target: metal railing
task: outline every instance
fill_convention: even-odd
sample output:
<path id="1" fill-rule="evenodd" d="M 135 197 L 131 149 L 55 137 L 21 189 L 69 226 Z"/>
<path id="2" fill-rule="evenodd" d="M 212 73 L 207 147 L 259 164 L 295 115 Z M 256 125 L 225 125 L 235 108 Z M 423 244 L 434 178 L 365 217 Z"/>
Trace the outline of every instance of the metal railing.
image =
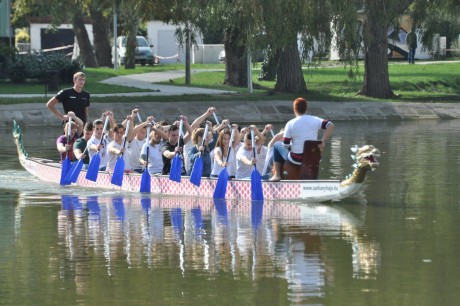
<path id="1" fill-rule="evenodd" d="M 16 49 L 20 52 L 24 52 L 27 53 L 31 51 L 31 43 L 17 43 L 16 45 Z"/>

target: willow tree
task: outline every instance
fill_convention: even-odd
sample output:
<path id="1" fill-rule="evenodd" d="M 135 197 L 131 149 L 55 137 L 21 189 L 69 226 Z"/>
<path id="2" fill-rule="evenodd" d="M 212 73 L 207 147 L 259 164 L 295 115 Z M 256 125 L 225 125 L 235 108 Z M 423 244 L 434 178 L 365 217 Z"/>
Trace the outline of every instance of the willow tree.
<path id="1" fill-rule="evenodd" d="M 340 57 L 345 63 L 350 65 L 350 76 L 354 75 L 353 67 L 357 68 L 357 61 L 362 53 L 364 56 L 364 76 L 362 88 L 359 93 L 367 96 L 381 98 L 390 98 L 394 96 L 389 80 L 388 63 L 388 41 L 387 30 L 391 24 L 392 26 L 411 1 L 389 0 L 348 0 L 344 1 L 336 0 L 330 0 L 332 17 L 331 24 L 334 34 L 334 38 L 333 42 Z"/>
<path id="2" fill-rule="evenodd" d="M 410 6 L 408 11 L 413 21 L 415 27 L 420 35 L 420 39 L 423 45 L 428 49 L 437 44 L 434 40 L 437 36 L 437 35 L 446 36 L 447 40 L 447 48 L 454 49 L 460 47 L 460 42 L 458 38 L 460 34 L 460 0 L 440 0 L 436 1 L 422 0 L 418 0 Z"/>
<path id="3" fill-rule="evenodd" d="M 331 16 L 330 1 L 326 0 L 294 0 L 290 1 L 272 0 L 264 1 L 260 0 L 260 4 L 263 9 L 263 23 L 266 35 L 267 45 L 271 55 L 267 59 L 273 61 L 276 66 L 276 78 L 275 91 L 280 92 L 286 92 L 299 93 L 307 90 L 307 85 L 304 79 L 302 67 L 302 63 L 309 62 L 320 59 L 325 55 L 329 45 L 331 37 L 331 31 L 330 26 Z"/>
<path id="4" fill-rule="evenodd" d="M 177 0 L 173 1 L 167 0 L 153 0 L 152 4 L 154 8 L 152 17 L 153 15 L 157 21 L 158 20 L 178 26 L 176 28 L 175 35 L 180 47 L 184 47 L 185 51 L 185 84 L 191 84 L 191 48 L 197 44 L 197 37 L 196 35 L 199 31 L 197 24 L 204 19 L 208 0 L 195 1 L 193 0 Z"/>
<path id="5" fill-rule="evenodd" d="M 113 11 L 113 0 L 104 0 L 92 1 L 88 0 L 88 8 L 92 23 L 93 29 L 93 40 L 94 48 L 98 66 L 107 67 L 112 67 L 111 58 L 111 53 L 112 53 L 110 41 L 111 32 L 110 30 L 111 18 Z"/>
<path id="6" fill-rule="evenodd" d="M 137 47 L 137 33 L 139 26 L 139 16 L 141 12 L 142 6 L 142 1 L 138 0 L 120 0 L 115 2 L 115 10 L 116 10 L 122 25 L 122 33 L 126 38 L 126 50 L 125 69 L 135 69 L 135 51 Z"/>
<path id="7" fill-rule="evenodd" d="M 248 52 L 255 53 L 255 36 L 264 30 L 261 27 L 261 10 L 257 0 L 208 0 L 206 8 L 203 13 L 206 26 L 213 29 L 218 29 L 222 31 L 222 43 L 224 44 L 226 69 L 225 74 L 224 83 L 234 86 L 246 86 L 248 82 L 247 59 Z"/>
<path id="8" fill-rule="evenodd" d="M 172 8 L 173 16 L 172 14 L 171 22 L 177 26 L 175 34 L 180 46 L 185 48 L 185 84 L 190 85 L 191 83 L 191 53 L 192 47 L 197 45 L 197 37 L 196 35 L 199 31 L 197 24 L 199 23 L 202 18 L 202 13 L 206 6 L 206 1 L 182 0 L 175 0 Z"/>

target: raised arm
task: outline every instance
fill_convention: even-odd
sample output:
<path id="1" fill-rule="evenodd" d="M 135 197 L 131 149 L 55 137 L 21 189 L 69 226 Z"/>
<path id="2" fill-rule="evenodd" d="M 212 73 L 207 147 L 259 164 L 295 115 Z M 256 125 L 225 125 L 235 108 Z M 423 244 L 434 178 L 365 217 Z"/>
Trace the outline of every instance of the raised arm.
<path id="1" fill-rule="evenodd" d="M 135 133 L 133 132 L 134 128 L 131 128 L 132 127 L 134 126 L 134 117 L 131 115 L 127 115 L 126 119 L 122 122 L 122 123 L 126 130 L 127 124 L 127 122 L 130 121 L 130 126 L 130 130 L 129 128 L 127 138 L 126 140 L 130 143 L 135 136 Z"/>
<path id="2" fill-rule="evenodd" d="M 152 125 L 153 117 L 151 116 L 149 116 L 146 121 L 143 122 L 137 125 L 133 128 L 133 133 L 135 134 L 142 129 L 148 126 L 148 125 Z"/>
<path id="3" fill-rule="evenodd" d="M 194 120 L 191 125 L 192 129 L 192 131 L 200 126 L 202 122 L 216 111 L 215 107 L 210 107 L 206 112 L 199 117 Z"/>
<path id="4" fill-rule="evenodd" d="M 193 129 L 191 125 L 190 125 L 186 116 L 181 116 L 181 117 L 183 120 L 183 124 L 187 132 L 186 133 L 183 139 L 185 145 L 187 143 L 191 140 L 191 136 L 193 132 Z"/>
<path id="5" fill-rule="evenodd" d="M 220 124 L 213 129 L 216 133 L 220 132 L 222 129 L 226 128 L 230 125 L 230 121 L 228 119 L 224 119 Z"/>
<path id="6" fill-rule="evenodd" d="M 168 137 L 168 133 L 164 131 L 163 126 L 161 126 L 161 125 L 157 123 L 158 124 L 154 124 L 152 127 L 153 130 L 160 135 L 161 139 L 167 139 Z"/>
<path id="7" fill-rule="evenodd" d="M 232 124 L 232 128 L 234 131 L 234 136 L 233 143 L 229 144 L 232 146 L 232 149 L 236 149 L 234 148 L 240 143 L 241 139 L 240 133 L 238 129 L 238 125 L 236 124 Z"/>
<path id="8" fill-rule="evenodd" d="M 76 116 L 74 112 L 68 112 L 67 115 L 64 116 L 64 120 L 68 120 L 69 117 L 71 117 L 73 121 L 77 124 L 77 130 L 76 134 L 78 138 L 79 137 L 82 135 L 83 129 L 83 125 L 84 125 L 82 120 Z"/>
<path id="9" fill-rule="evenodd" d="M 276 136 L 272 138 L 268 144 L 268 148 L 269 148 L 273 147 L 276 142 L 278 141 L 282 141 L 284 136 L 284 132 L 278 132 L 280 133 L 274 135 Z"/>
<path id="10" fill-rule="evenodd" d="M 260 145 L 260 142 L 264 143 L 265 139 L 261 132 L 259 130 L 255 125 L 251 125 L 250 128 L 250 130 L 254 130 L 254 136 L 258 138 L 258 142 L 256 138 L 256 144 L 259 145 Z"/>
<path id="11" fill-rule="evenodd" d="M 273 128 L 272 124 L 268 124 L 266 125 L 265 125 L 264 129 L 261 134 L 263 138 L 261 138 L 257 141 L 257 145 L 259 145 L 259 146 L 264 144 L 266 140 L 266 136 L 269 132 L 273 130 Z"/>

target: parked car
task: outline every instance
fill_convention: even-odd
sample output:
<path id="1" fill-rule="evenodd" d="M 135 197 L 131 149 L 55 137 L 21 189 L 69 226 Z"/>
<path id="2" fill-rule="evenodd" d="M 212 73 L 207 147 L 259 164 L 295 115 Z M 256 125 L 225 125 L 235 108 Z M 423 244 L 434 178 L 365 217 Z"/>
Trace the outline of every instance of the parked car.
<path id="1" fill-rule="evenodd" d="M 152 49 L 154 45 L 149 45 L 149 44 L 145 37 L 141 36 L 136 37 L 137 42 L 137 46 L 135 52 L 135 63 L 140 64 L 143 66 L 147 64 L 151 65 L 159 63 L 158 58 L 154 54 Z M 120 65 L 124 65 L 126 61 L 126 55 L 127 37 L 125 36 L 118 37 L 116 42 L 118 63 Z M 115 63 L 114 54 L 115 56 L 114 48 L 112 51 L 112 63 Z"/>

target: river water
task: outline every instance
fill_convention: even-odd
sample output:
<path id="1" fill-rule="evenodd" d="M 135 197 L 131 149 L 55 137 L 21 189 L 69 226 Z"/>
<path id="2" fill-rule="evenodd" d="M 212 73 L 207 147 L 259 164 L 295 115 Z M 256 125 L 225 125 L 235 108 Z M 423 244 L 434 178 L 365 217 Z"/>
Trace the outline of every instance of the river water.
<path id="1" fill-rule="evenodd" d="M 0 159 L 0 305 L 257 305 L 455 305 L 460 300 L 460 234 L 458 229 L 460 217 L 459 178 L 460 169 L 459 120 L 454 121 L 418 121 L 336 122 L 335 134 L 323 157 L 320 178 L 343 178 L 352 171 L 349 147 L 353 145 L 372 144 L 381 150 L 380 169 L 368 174 L 366 188 L 356 196 L 334 203 L 317 204 L 311 203 L 267 202 L 255 206 L 247 202 L 228 201 L 224 203 L 203 199 L 164 197 L 83 189 L 76 187 L 65 188 L 40 182 L 22 169 L 17 159 L 10 131 L 0 131 L 3 140 Z M 39 128 L 25 129 L 25 146 L 31 156 L 55 157 L 54 140 L 59 131 Z"/>

